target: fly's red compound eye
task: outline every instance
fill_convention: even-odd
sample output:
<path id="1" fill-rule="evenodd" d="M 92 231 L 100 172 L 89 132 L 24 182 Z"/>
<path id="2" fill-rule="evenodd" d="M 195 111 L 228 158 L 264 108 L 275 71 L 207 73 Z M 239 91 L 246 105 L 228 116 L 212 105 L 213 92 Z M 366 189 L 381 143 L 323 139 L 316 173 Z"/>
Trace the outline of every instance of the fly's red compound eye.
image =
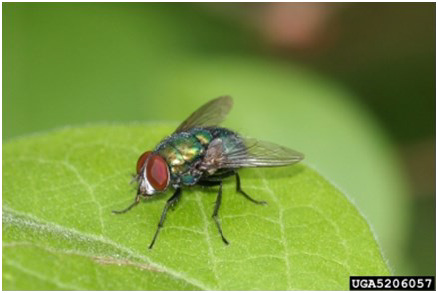
<path id="1" fill-rule="evenodd" d="M 139 158 L 137 162 L 137 166 L 136 171 L 137 169 L 137 174 L 139 174 L 143 166 L 151 152 L 152 151 L 146 151 L 146 152 L 142 154 Z"/>
<path id="2" fill-rule="evenodd" d="M 161 156 L 157 155 L 150 155 L 152 156 L 148 159 L 146 168 L 147 179 L 154 189 L 158 191 L 162 191 L 167 188 L 169 177 L 169 170 L 166 162 Z"/>

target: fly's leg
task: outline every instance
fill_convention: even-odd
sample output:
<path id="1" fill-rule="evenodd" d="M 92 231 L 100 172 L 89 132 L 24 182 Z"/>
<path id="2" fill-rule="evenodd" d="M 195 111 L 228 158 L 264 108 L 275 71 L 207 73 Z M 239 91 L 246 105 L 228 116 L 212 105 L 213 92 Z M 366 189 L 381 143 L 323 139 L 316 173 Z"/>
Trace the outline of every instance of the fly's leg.
<path id="1" fill-rule="evenodd" d="M 150 245 L 149 244 L 149 249 L 152 249 L 157 237 L 160 230 L 163 226 L 163 224 L 165 220 L 168 209 L 170 207 L 178 201 L 182 193 L 181 188 L 177 188 L 174 194 L 168 200 L 164 208 L 156 231 L 152 241 Z"/>
<path id="2" fill-rule="evenodd" d="M 235 173 L 236 179 L 236 191 L 240 193 L 247 199 L 256 204 L 266 205 L 268 203 L 265 201 L 259 201 L 254 199 L 247 194 L 241 189 L 240 178 L 237 172 Z"/>
<path id="3" fill-rule="evenodd" d="M 137 194 L 134 201 L 131 205 L 126 208 L 122 210 L 113 210 L 112 212 L 115 214 L 122 214 L 128 212 L 130 210 L 140 202 L 140 194 Z"/>
<path id="4" fill-rule="evenodd" d="M 220 222 L 218 215 L 219 209 L 221 204 L 222 196 L 222 181 L 220 181 L 219 184 L 219 189 L 215 205 L 212 217 L 214 220 L 217 226 L 219 232 L 224 243 L 228 245 L 229 243 L 223 234 Z"/>
<path id="5" fill-rule="evenodd" d="M 221 203 L 222 197 L 222 181 L 210 181 L 204 180 L 206 181 L 200 181 L 199 180 L 198 185 L 208 187 L 214 186 L 218 186 L 219 184 L 219 189 L 212 217 L 214 220 L 217 226 L 219 232 L 224 243 L 228 245 L 229 243 L 225 237 L 224 237 L 221 226 L 218 214 Z"/>

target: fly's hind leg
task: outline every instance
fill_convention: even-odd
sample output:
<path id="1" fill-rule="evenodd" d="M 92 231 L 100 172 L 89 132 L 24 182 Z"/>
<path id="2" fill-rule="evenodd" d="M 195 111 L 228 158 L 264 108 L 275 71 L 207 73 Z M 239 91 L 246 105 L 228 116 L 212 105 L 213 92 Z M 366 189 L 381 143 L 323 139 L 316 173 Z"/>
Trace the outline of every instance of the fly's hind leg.
<path id="1" fill-rule="evenodd" d="M 236 191 L 240 193 L 247 199 L 256 204 L 266 205 L 268 203 L 265 201 L 260 201 L 256 200 L 251 197 L 241 189 L 241 186 L 240 177 L 237 172 L 235 172 L 236 180 Z"/>
<path id="2" fill-rule="evenodd" d="M 205 186 L 219 186 L 219 189 L 212 217 L 213 218 L 215 222 L 222 239 L 223 242 L 228 245 L 229 244 L 228 240 L 224 237 L 221 226 L 220 221 L 218 214 L 222 199 L 222 181 L 202 181 L 198 182 L 198 185 Z"/>

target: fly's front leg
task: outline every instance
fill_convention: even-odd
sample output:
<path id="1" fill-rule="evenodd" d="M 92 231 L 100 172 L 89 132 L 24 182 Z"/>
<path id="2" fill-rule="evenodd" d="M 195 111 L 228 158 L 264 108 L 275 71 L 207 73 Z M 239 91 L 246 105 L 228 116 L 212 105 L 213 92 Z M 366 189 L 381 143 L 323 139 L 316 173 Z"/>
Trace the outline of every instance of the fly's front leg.
<path id="1" fill-rule="evenodd" d="M 240 193 L 247 199 L 256 204 L 266 205 L 268 203 L 265 201 L 259 201 L 254 199 L 244 192 L 241 188 L 240 177 L 237 172 L 235 172 L 236 180 L 236 191 Z"/>
<path id="2" fill-rule="evenodd" d="M 133 203 L 131 205 L 126 208 L 122 210 L 113 210 L 112 212 L 115 214 L 121 214 L 125 213 L 131 209 L 135 206 L 140 202 L 140 192 L 138 189 L 138 192 Z"/>
<path id="3" fill-rule="evenodd" d="M 168 209 L 171 206 L 178 201 L 182 193 L 182 192 L 181 188 L 177 188 L 175 192 L 172 196 L 172 197 L 168 199 L 164 208 L 156 231 L 152 241 L 149 247 L 151 250 L 155 242 L 159 232 L 162 227 L 165 220 Z"/>

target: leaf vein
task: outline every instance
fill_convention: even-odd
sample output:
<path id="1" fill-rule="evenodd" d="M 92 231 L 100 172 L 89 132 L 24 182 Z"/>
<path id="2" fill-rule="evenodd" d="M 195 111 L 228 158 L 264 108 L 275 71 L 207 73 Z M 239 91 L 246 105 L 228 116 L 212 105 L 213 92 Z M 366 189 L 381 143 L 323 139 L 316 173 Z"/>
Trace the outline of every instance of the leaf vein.
<path id="1" fill-rule="evenodd" d="M 150 258 L 113 241 L 102 236 L 99 236 L 76 230 L 76 229 L 65 227 L 55 223 L 39 219 L 32 215 L 19 211 L 14 210 L 6 206 L 3 206 L 3 211 L 2 216 L 4 224 L 11 223 L 24 226 L 28 226 L 37 230 L 46 230 L 66 237 L 70 239 L 82 240 L 101 243 L 108 245 L 127 254 L 134 258 L 145 262 L 161 270 L 177 280 L 181 280 L 193 285 L 203 290 L 211 290 L 209 287 L 198 280 L 190 277 L 184 274 L 171 269 L 159 263 L 151 261 Z M 27 217 L 27 220 L 20 219 L 17 216 Z"/>

